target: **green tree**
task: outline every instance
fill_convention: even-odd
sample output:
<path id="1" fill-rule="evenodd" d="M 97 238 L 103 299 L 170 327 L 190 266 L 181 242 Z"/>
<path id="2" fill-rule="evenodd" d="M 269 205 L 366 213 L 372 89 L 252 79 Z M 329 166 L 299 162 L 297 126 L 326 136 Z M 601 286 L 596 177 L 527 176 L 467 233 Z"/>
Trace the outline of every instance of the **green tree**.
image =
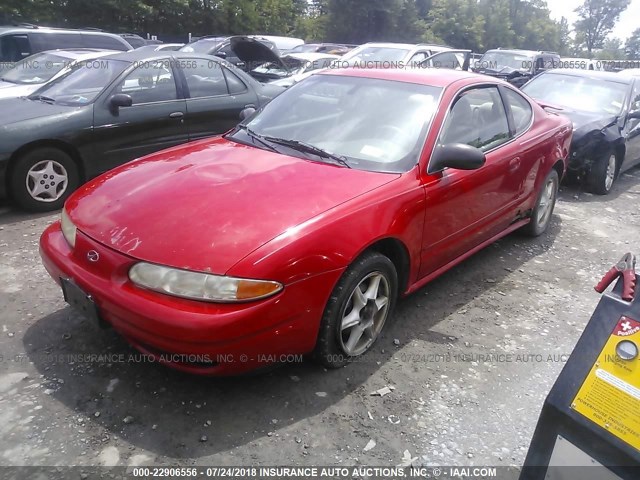
<path id="1" fill-rule="evenodd" d="M 605 40 L 613 29 L 621 13 L 628 7 L 630 0 L 585 0 L 583 4 L 575 10 L 579 18 L 574 24 L 574 28 L 576 32 L 576 45 L 587 50 L 587 55 L 591 58 L 593 51 L 604 47 Z"/>
<path id="2" fill-rule="evenodd" d="M 595 57 L 600 60 L 621 60 L 625 59 L 625 54 L 622 42 L 619 38 L 607 38 L 603 43 L 603 48 L 596 53 Z"/>
<path id="3" fill-rule="evenodd" d="M 625 45 L 626 57 L 633 60 L 640 60 L 640 28 L 637 28 L 627 40 Z"/>
<path id="4" fill-rule="evenodd" d="M 427 41 L 434 39 L 439 39 L 445 43 L 456 47 L 477 51 L 482 49 L 482 40 L 485 23 L 485 19 L 480 13 L 476 0 L 434 0 L 428 15 L 428 29 L 423 38 Z"/>

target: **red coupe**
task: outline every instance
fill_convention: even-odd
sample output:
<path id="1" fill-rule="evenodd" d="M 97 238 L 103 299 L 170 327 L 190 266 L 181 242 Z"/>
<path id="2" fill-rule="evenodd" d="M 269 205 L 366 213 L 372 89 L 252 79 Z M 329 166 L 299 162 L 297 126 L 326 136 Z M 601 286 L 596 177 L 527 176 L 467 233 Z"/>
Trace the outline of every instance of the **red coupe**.
<path id="1" fill-rule="evenodd" d="M 41 254 L 45 267 L 62 288 L 66 300 L 99 323 L 111 325 L 137 349 L 170 366 L 194 373 L 217 375 L 237 373 L 309 353 L 328 367 L 339 367 L 370 350 L 388 320 L 398 296 L 407 295 L 487 245 L 518 229 L 537 236 L 547 229 L 555 204 L 559 181 L 564 173 L 572 132 L 570 120 L 548 112 L 506 82 L 462 71 L 331 70 L 311 77 L 289 89 L 224 136 L 191 143 L 142 158 L 111 171 L 80 188 L 67 200 L 61 221 L 50 226 L 41 237 Z"/>

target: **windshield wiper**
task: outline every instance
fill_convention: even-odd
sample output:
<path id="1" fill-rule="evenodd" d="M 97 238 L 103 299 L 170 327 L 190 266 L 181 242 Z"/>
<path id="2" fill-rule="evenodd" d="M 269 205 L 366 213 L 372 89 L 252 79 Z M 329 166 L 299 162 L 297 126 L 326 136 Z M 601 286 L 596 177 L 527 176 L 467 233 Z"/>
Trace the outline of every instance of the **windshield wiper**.
<path id="1" fill-rule="evenodd" d="M 55 103 L 56 100 L 50 97 L 49 97 L 42 95 L 38 95 L 29 97 L 28 98 L 32 100 L 37 100 L 49 103 Z"/>
<path id="2" fill-rule="evenodd" d="M 266 141 L 264 137 L 256 133 L 247 126 L 248 125 L 240 124 L 236 128 L 237 130 L 241 130 L 245 131 L 252 140 L 256 141 L 270 150 L 275 152 L 279 152 L 275 147 Z"/>
<path id="3" fill-rule="evenodd" d="M 304 153 L 309 153 L 325 159 L 329 159 L 347 168 L 352 168 L 345 159 L 345 157 L 333 154 L 313 145 L 296 140 L 291 140 L 274 137 L 264 136 L 263 139 L 267 141 L 283 145 L 285 146 Z"/>

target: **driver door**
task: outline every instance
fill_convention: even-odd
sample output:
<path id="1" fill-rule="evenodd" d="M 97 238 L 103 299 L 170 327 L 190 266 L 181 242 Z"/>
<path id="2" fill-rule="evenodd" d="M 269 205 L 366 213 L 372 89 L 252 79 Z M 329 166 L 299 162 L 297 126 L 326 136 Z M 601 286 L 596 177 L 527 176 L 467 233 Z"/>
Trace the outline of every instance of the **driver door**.
<path id="1" fill-rule="evenodd" d="M 486 164 L 479 169 L 470 171 L 449 169 L 439 172 L 428 171 L 424 183 L 426 202 L 420 277 L 426 276 L 454 260 L 502 231 L 515 219 L 518 188 L 513 181 L 511 171 L 513 161 L 518 159 L 518 145 L 511 141 L 511 133 L 505 106 L 496 86 L 482 86 L 467 89 L 457 95 L 445 119 L 436 144 L 464 143 L 478 148 L 486 154 Z"/>
<path id="2" fill-rule="evenodd" d="M 186 113 L 186 103 L 176 81 L 176 76 L 169 59 L 145 62 L 119 79 L 104 98 L 94 105 L 94 117 L 93 146 L 95 157 L 100 159 L 99 171 L 94 173 L 101 173 L 130 160 L 188 141 L 189 137 L 184 120 Z M 110 103 L 110 98 L 116 94 L 130 95 L 134 103 L 128 107 L 113 108 Z"/>

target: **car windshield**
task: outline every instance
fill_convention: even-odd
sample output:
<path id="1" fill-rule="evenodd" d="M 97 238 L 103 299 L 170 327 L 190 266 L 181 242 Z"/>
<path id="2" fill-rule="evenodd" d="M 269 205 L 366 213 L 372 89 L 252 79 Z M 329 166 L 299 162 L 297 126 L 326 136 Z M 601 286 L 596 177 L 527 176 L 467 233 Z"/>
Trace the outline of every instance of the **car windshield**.
<path id="1" fill-rule="evenodd" d="M 83 105 L 93 102 L 102 91 L 107 86 L 131 64 L 127 61 L 102 59 L 98 61 L 81 62 L 73 66 L 70 71 L 35 91 L 29 98 L 36 100 L 43 99 L 65 105 Z"/>
<path id="2" fill-rule="evenodd" d="M 253 74 L 261 74 L 275 79 L 284 78 L 294 75 L 326 67 L 331 63 L 332 59 L 328 59 L 305 60 L 300 58 L 296 58 L 288 55 L 281 56 L 282 63 L 267 62 L 259 66 L 250 72 Z"/>
<path id="3" fill-rule="evenodd" d="M 342 58 L 352 64 L 363 62 L 398 62 L 403 60 L 408 55 L 409 49 L 385 47 L 365 47 L 354 51 Z"/>
<path id="4" fill-rule="evenodd" d="M 200 53 L 207 54 L 210 52 L 224 41 L 224 38 L 220 39 L 205 39 L 194 42 L 184 46 L 179 50 L 181 51 L 191 53 Z"/>
<path id="5" fill-rule="evenodd" d="M 533 98 L 573 110 L 592 113 L 600 113 L 605 112 L 612 115 L 620 115 L 628 89 L 627 84 L 558 73 L 547 73 L 537 77 L 524 86 L 522 90 Z"/>
<path id="6" fill-rule="evenodd" d="M 301 44 L 303 45 L 299 45 L 289 51 L 292 53 L 300 53 L 315 52 L 318 47 L 318 45 L 314 44 Z"/>
<path id="7" fill-rule="evenodd" d="M 282 153 L 296 155 L 295 149 L 287 148 L 282 141 L 293 142 L 324 151 L 352 168 L 380 172 L 406 172 L 416 165 L 427 132 L 438 104 L 441 88 L 404 82 L 347 76 L 315 75 L 297 84 L 274 99 L 235 133 L 232 138 L 261 147 L 268 146 Z M 303 157 L 316 161 L 316 155 L 310 154 Z"/>
<path id="8" fill-rule="evenodd" d="M 48 81 L 65 67 L 70 64 L 71 60 L 67 58 L 51 53 L 41 53 L 29 57 L 13 65 L 2 77 L 4 81 L 17 84 L 37 84 L 44 83 Z"/>
<path id="9" fill-rule="evenodd" d="M 521 70 L 528 70 L 531 68 L 534 56 L 521 53 L 495 51 L 491 51 L 484 54 L 480 60 L 476 64 L 476 68 L 486 69 L 499 72 L 506 69 Z"/>

